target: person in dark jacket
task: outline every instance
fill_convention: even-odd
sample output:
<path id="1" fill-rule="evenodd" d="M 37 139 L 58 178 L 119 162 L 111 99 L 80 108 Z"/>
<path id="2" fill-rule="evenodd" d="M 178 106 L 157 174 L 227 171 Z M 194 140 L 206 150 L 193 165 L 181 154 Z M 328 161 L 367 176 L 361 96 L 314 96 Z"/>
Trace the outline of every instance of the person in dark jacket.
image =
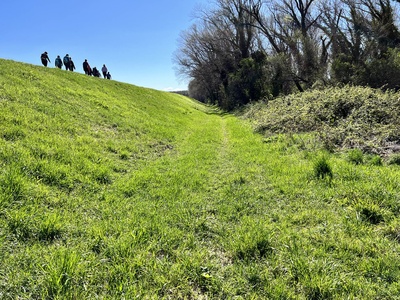
<path id="1" fill-rule="evenodd" d="M 69 70 L 70 66 L 70 59 L 69 54 L 66 54 L 63 59 L 63 62 L 66 70 Z"/>
<path id="2" fill-rule="evenodd" d="M 45 52 L 41 54 L 41 61 L 44 66 L 47 67 L 47 63 L 50 62 L 51 62 L 48 56 L 48 54 L 49 53 Z"/>
<path id="3" fill-rule="evenodd" d="M 74 70 L 75 69 L 76 69 L 73 61 L 71 57 L 70 56 L 69 63 L 69 70 L 73 72 Z"/>
<path id="4" fill-rule="evenodd" d="M 55 60 L 55 66 L 60 69 L 62 68 L 63 64 L 61 59 L 59 55 L 58 55 L 56 59 Z"/>
<path id="5" fill-rule="evenodd" d="M 92 75 L 91 68 L 86 58 L 85 61 L 83 63 L 83 69 L 86 75 L 90 75 L 88 76 Z"/>
<path id="6" fill-rule="evenodd" d="M 103 64 L 103 66 L 101 70 L 102 70 L 103 77 L 106 78 L 108 70 L 105 64 Z"/>
<path id="7" fill-rule="evenodd" d="M 95 66 L 92 71 L 93 76 L 98 77 L 102 76 L 101 75 L 97 68 Z"/>

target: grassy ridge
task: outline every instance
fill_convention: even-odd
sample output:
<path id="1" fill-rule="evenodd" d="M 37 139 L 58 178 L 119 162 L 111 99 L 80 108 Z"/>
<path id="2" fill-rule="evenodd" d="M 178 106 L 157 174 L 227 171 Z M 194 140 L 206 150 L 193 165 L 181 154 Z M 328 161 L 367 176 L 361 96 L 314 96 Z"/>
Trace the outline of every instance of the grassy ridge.
<path id="1" fill-rule="evenodd" d="M 53 69 L 47 69 L 0 60 L 0 264 L 0 298 L 13 299 L 139 298 L 146 299 L 396 299 L 400 289 L 399 232 L 399 171 L 397 166 L 379 166 L 356 162 L 355 158 L 321 152 L 314 137 L 302 135 L 274 135 L 267 139 L 253 133 L 249 125 L 230 115 L 223 115 L 180 96 Z M 314 173 L 323 157 L 333 176 L 320 177 Z"/>

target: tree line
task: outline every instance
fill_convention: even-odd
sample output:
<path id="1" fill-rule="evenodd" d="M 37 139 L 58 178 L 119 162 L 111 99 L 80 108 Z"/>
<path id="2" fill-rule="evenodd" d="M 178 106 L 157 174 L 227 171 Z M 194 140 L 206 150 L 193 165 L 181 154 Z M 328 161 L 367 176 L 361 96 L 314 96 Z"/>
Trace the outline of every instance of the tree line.
<path id="1" fill-rule="evenodd" d="M 196 22 L 188 29 L 181 34 L 181 43 L 174 57 L 179 74 L 190 79 L 189 88 L 189 95 L 203 102 L 214 104 L 228 110 L 262 99 L 269 99 L 282 95 L 326 85 L 339 84 L 365 85 L 376 88 L 395 89 L 400 88 L 400 31 L 396 13 L 400 0 L 326 0 L 215 0 L 214 5 L 210 8 L 197 11 Z"/>

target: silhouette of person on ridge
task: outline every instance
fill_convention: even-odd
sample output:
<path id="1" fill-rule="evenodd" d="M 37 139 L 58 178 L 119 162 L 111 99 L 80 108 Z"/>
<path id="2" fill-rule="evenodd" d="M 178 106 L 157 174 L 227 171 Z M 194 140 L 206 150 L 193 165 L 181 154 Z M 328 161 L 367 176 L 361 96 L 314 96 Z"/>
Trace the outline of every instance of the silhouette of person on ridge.
<path id="1" fill-rule="evenodd" d="M 101 75 L 97 68 L 95 66 L 92 71 L 93 76 L 98 77 L 102 76 Z"/>
<path id="2" fill-rule="evenodd" d="M 51 62 L 48 56 L 48 54 L 49 53 L 45 52 L 41 54 L 41 61 L 44 66 L 47 67 L 48 62 L 52 63 Z"/>
<path id="3" fill-rule="evenodd" d="M 69 59 L 69 70 L 73 72 L 75 68 L 75 65 L 71 57 Z"/>
<path id="4" fill-rule="evenodd" d="M 86 58 L 85 61 L 83 63 L 83 69 L 86 75 L 87 75 L 91 76 L 92 74 L 91 68 Z"/>
<path id="5" fill-rule="evenodd" d="M 63 62 L 66 70 L 69 70 L 70 66 L 70 59 L 69 54 L 66 54 L 63 59 Z"/>
<path id="6" fill-rule="evenodd" d="M 62 68 L 63 64 L 61 59 L 59 55 L 58 55 L 56 59 L 55 60 L 55 66 L 60 69 Z"/>
<path id="7" fill-rule="evenodd" d="M 103 66 L 101 70 L 102 70 L 103 77 L 106 78 L 108 70 L 105 64 L 103 64 Z"/>

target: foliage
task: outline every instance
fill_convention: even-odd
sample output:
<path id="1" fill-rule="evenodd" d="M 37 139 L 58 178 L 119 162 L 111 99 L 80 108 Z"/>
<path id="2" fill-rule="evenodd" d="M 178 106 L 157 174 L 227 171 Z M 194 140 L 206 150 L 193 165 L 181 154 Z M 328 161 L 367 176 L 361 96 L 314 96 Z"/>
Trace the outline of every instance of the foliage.
<path id="1" fill-rule="evenodd" d="M 361 150 L 359 149 L 351 149 L 348 153 L 348 160 L 356 165 L 361 164 L 364 162 L 363 154 Z"/>
<path id="2" fill-rule="evenodd" d="M 355 164 L 348 161 L 347 156 L 319 151 L 319 140 L 312 134 L 272 134 L 266 137 L 254 133 L 248 122 L 179 95 L 152 90 L 64 71 L 0 60 L 0 275 L 0 299 L 337 299 L 394 299 L 400 294 L 399 218 L 400 170 L 396 165 Z M 334 174 L 323 180 L 312 175 L 315 161 L 322 155 Z M 326 101 L 327 107 L 341 107 L 337 114 L 351 116 L 357 105 Z M 391 95 L 370 93 L 389 104 Z"/>
<path id="3" fill-rule="evenodd" d="M 394 165 L 400 165 L 400 154 L 393 154 L 395 155 L 391 155 L 388 161 L 389 164 Z"/>
<path id="4" fill-rule="evenodd" d="M 389 0 L 375 1 L 365 0 L 355 1 L 351 0 L 323 1 L 309 0 L 305 1 L 285 0 L 264 1 L 260 0 L 216 0 L 212 8 L 199 11 L 194 25 L 182 34 L 181 44 L 175 55 L 175 61 L 178 67 L 178 73 L 190 80 L 189 95 L 205 103 L 215 104 L 226 110 L 231 110 L 266 97 L 284 95 L 297 91 L 301 92 L 320 86 L 330 86 L 338 84 L 347 84 L 386 89 L 399 89 L 398 79 L 400 75 L 399 53 L 400 41 L 400 32 L 395 12 L 399 5 Z M 265 58 L 261 60 L 253 59 L 261 54 Z"/>
<path id="5" fill-rule="evenodd" d="M 400 126 L 400 99 L 399 94 L 391 91 L 384 92 L 368 88 L 346 86 L 342 88 L 331 88 L 311 91 L 300 94 L 283 97 L 271 100 L 266 103 L 261 102 L 257 105 L 251 106 L 244 112 L 244 117 L 252 120 L 254 128 L 259 132 L 263 132 L 268 135 L 275 133 L 288 133 L 315 132 L 328 150 L 340 148 L 357 148 L 367 153 L 386 155 L 394 145 L 400 144 L 399 130 Z"/>

